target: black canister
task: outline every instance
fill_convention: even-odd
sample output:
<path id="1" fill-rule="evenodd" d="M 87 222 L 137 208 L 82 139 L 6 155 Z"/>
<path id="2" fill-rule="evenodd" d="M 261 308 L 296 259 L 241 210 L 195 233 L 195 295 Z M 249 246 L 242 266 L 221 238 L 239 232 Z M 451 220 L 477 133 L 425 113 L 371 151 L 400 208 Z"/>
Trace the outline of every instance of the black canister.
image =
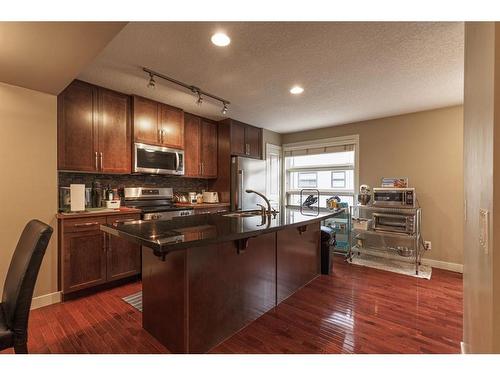
<path id="1" fill-rule="evenodd" d="M 92 199 L 92 207 L 97 208 L 102 207 L 103 194 L 101 185 L 98 181 L 94 181 L 92 184 L 92 193 L 91 191 Z"/>

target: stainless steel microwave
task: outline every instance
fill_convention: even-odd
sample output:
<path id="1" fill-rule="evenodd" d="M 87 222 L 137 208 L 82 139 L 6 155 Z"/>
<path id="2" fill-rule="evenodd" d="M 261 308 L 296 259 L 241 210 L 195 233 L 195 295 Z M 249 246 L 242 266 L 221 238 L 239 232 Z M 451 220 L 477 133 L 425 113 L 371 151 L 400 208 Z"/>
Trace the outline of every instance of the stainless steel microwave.
<path id="1" fill-rule="evenodd" d="M 411 208 L 416 207 L 416 193 L 414 188 L 373 188 L 373 206 L 390 207 Z"/>
<path id="2" fill-rule="evenodd" d="M 139 143 L 134 143 L 134 172 L 154 174 L 163 174 L 184 175 L 184 152 L 183 150 Z"/>

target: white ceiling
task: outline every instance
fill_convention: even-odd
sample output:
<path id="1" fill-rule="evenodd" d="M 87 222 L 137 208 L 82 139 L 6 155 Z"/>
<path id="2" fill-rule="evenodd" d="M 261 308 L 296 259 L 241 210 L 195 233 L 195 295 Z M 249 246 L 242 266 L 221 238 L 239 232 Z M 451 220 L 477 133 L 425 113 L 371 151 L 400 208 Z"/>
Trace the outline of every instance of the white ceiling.
<path id="1" fill-rule="evenodd" d="M 459 104 L 463 102 L 463 71 L 464 23 L 374 23 L 366 22 L 348 23 L 338 22 L 324 23 L 232 22 L 228 23 L 158 22 L 135 22 L 128 24 L 89 66 L 79 75 L 80 79 L 127 93 L 134 93 L 180 107 L 187 111 L 215 119 L 222 118 L 219 104 L 206 99 L 201 107 L 196 105 L 193 94 L 179 87 L 157 79 L 156 89 L 147 89 L 147 76 L 140 67 L 145 66 L 231 101 L 229 117 L 282 133 L 340 124 Z M 224 31 L 231 37 L 232 43 L 226 48 L 215 47 L 210 41 L 210 36 L 217 31 Z M 290 95 L 289 90 L 293 84 L 301 84 L 305 90 L 301 96 Z"/>
<path id="2" fill-rule="evenodd" d="M 118 32 L 125 26 L 125 22 L 0 22 L 0 82 L 6 83 L 52 94 L 58 94 L 77 76 L 84 66 L 94 59 L 97 55 Z"/>

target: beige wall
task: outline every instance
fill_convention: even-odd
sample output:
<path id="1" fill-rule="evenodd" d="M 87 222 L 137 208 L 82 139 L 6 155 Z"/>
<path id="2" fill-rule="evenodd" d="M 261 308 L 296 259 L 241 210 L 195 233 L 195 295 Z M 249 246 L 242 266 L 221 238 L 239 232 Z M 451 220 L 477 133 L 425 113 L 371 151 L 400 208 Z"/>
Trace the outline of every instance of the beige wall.
<path id="1" fill-rule="evenodd" d="M 465 30 L 464 152 L 464 188 L 466 203 L 466 213 L 464 227 L 464 340 L 466 351 L 472 353 L 500 353 L 500 221 L 496 212 L 500 196 L 500 23 L 466 23 Z M 487 251 L 480 246 L 479 239 L 480 227 L 479 208 L 487 209 L 490 213 L 489 229 L 490 233 Z"/>
<path id="2" fill-rule="evenodd" d="M 24 225 L 32 218 L 36 218 L 51 225 L 55 230 L 57 225 L 55 215 L 57 211 L 56 134 L 56 96 L 0 83 L 0 168 L 1 172 L 0 193 L 0 288 L 2 289 L 12 254 Z M 35 290 L 35 297 L 57 291 L 57 232 L 55 231 L 44 259 Z"/>
<path id="3" fill-rule="evenodd" d="M 417 196 L 421 206 L 423 222 L 422 231 L 424 239 L 432 242 L 432 249 L 424 257 L 440 261 L 462 264 L 463 256 L 462 220 L 463 214 L 463 130 L 462 107 L 456 106 L 434 110 L 319 129 L 282 135 L 283 144 L 302 141 L 357 134 L 359 135 L 360 148 L 359 161 L 360 159 L 359 184 L 368 184 L 373 187 L 380 186 L 381 177 L 408 177 L 410 185 L 417 189 Z"/>

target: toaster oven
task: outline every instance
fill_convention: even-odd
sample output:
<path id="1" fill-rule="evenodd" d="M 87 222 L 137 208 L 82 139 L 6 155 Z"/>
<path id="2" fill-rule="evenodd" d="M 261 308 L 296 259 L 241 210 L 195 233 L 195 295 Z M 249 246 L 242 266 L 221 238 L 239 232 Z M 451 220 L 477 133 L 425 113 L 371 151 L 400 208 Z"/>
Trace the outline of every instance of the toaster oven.
<path id="1" fill-rule="evenodd" d="M 383 207 L 410 208 L 414 208 L 416 205 L 416 193 L 414 188 L 373 188 L 373 205 Z"/>
<path id="2" fill-rule="evenodd" d="M 373 230 L 377 231 L 381 231 L 395 233 L 400 233 L 405 234 L 412 235 L 416 233 L 416 213 L 395 213 L 375 212 L 372 214 L 373 218 Z"/>

